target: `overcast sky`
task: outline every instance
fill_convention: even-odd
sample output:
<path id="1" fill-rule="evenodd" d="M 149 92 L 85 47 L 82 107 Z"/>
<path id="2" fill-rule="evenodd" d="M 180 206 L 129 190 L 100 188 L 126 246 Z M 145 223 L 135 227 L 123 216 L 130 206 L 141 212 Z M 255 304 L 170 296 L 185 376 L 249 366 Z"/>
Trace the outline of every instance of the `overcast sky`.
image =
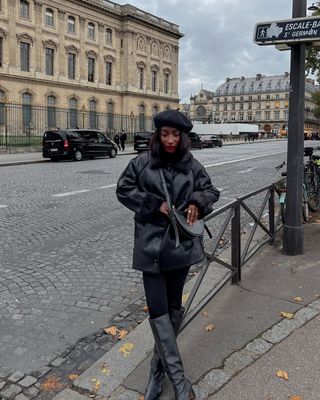
<path id="1" fill-rule="evenodd" d="M 129 3 L 141 9 L 179 25 L 181 32 L 185 35 L 180 41 L 179 78 L 179 94 L 182 102 L 189 103 L 190 95 L 198 93 L 202 83 L 204 89 L 214 91 L 228 77 L 253 77 L 258 73 L 266 75 L 275 75 L 290 71 L 290 51 L 277 51 L 273 46 L 258 46 L 253 43 L 253 35 L 254 27 L 257 22 L 286 19 L 290 19 L 292 15 L 292 0 L 153 0 L 139 0 L 121 1 L 114 0 L 121 4 Z M 310 6 L 312 1 L 307 1 Z"/>

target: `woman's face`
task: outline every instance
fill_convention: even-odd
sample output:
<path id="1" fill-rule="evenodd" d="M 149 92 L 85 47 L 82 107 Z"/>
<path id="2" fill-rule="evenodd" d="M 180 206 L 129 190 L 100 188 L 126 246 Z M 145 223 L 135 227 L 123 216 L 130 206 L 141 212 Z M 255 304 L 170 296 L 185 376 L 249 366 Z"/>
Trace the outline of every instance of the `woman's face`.
<path id="1" fill-rule="evenodd" d="M 160 140 L 162 145 L 164 149 L 167 153 L 174 153 L 177 149 L 178 145 L 180 141 L 180 131 L 175 128 L 171 127 L 162 127 L 160 133 Z"/>

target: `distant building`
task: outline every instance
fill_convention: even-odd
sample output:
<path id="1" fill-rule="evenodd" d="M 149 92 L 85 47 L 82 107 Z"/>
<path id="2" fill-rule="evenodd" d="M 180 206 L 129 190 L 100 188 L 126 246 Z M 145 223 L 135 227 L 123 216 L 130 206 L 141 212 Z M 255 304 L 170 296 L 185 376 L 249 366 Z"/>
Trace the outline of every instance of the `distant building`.
<path id="1" fill-rule="evenodd" d="M 201 89 L 198 94 L 190 98 L 190 114 L 191 118 L 198 119 L 209 122 L 233 122 L 254 123 L 259 124 L 260 129 L 265 132 L 278 134 L 287 130 L 289 111 L 289 102 L 290 74 L 286 72 L 284 75 L 268 76 L 257 74 L 255 78 L 229 78 L 213 92 L 207 90 Z M 311 93 L 320 89 L 312 79 L 306 79 L 305 102 L 305 130 L 318 130 L 319 126 L 319 122 L 314 116 L 313 111 L 315 106 L 311 100 Z"/>
<path id="2" fill-rule="evenodd" d="M 0 0 L 0 105 L 4 103 L 22 104 L 24 108 L 15 118 L 21 120 L 19 125 L 34 129 L 41 122 L 47 128 L 82 125 L 81 111 L 91 113 L 86 124 L 94 128 L 101 119 L 95 117 L 101 112 L 108 116 L 108 127 L 112 129 L 116 119 L 112 116 L 119 114 L 135 117 L 143 129 L 144 117 L 151 117 L 156 113 L 167 108 L 178 108 L 179 101 L 178 88 L 179 40 L 182 36 L 177 25 L 139 9 L 129 4 L 121 5 L 108 0 Z M 47 114 L 38 112 L 36 117 L 34 107 L 47 108 Z M 68 112 L 68 121 L 62 118 L 61 108 Z"/>

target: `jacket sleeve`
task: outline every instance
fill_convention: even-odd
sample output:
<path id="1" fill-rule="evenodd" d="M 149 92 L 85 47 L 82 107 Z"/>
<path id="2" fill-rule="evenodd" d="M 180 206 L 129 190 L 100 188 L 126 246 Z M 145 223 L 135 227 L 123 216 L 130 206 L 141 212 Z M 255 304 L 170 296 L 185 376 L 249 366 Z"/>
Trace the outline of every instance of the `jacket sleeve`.
<path id="1" fill-rule="evenodd" d="M 195 191 L 189 196 L 188 204 L 196 204 L 199 208 L 200 214 L 200 218 L 202 218 L 209 214 L 213 211 L 212 204 L 218 201 L 220 195 L 220 191 L 215 187 L 212 184 L 211 180 L 204 167 L 200 163 L 195 160 L 194 165 L 195 187 Z"/>
<path id="2" fill-rule="evenodd" d="M 150 192 L 143 191 L 139 189 L 139 172 L 135 164 L 135 160 L 131 160 L 127 167 L 122 173 L 118 181 L 117 185 L 116 194 L 119 201 L 125 206 L 142 217 L 149 217 L 158 212 L 164 199 Z"/>

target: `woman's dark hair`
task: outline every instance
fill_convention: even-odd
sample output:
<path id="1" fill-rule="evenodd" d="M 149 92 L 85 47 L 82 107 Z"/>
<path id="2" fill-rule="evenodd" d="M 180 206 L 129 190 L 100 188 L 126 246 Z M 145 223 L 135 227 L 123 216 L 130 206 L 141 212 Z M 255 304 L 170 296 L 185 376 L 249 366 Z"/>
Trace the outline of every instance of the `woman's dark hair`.
<path id="1" fill-rule="evenodd" d="M 153 134 L 150 140 L 150 150 L 153 157 L 160 159 L 162 154 L 163 154 L 163 148 L 161 143 L 160 136 L 161 128 L 157 128 Z M 182 158 L 184 154 L 188 152 L 190 145 L 188 137 L 186 133 L 180 131 L 180 140 L 175 153 L 178 159 Z"/>

